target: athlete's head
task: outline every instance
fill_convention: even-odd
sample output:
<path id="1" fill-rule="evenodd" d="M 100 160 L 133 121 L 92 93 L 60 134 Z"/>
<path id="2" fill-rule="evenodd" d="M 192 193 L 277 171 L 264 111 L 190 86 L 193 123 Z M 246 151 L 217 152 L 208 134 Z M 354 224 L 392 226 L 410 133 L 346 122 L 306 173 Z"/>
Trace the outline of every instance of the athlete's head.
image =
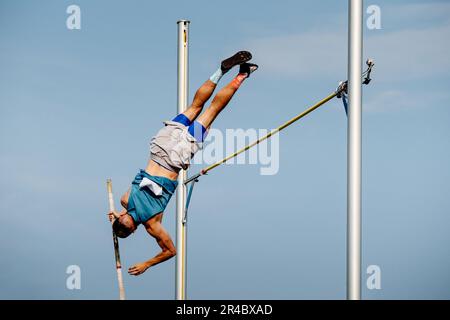
<path id="1" fill-rule="evenodd" d="M 121 238 L 125 238 L 127 237 L 136 230 L 137 226 L 132 217 L 128 214 L 123 214 L 113 222 L 113 230 L 116 235 Z"/>

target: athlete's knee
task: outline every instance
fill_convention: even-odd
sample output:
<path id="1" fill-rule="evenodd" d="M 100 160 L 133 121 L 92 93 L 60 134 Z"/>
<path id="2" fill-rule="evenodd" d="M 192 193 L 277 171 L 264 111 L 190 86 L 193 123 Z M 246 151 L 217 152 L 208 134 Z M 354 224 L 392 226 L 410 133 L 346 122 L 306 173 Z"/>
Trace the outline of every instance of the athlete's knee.
<path id="1" fill-rule="evenodd" d="M 199 102 L 194 100 L 187 110 L 188 111 L 194 115 L 196 116 L 201 113 L 205 104 L 205 102 L 203 101 Z"/>

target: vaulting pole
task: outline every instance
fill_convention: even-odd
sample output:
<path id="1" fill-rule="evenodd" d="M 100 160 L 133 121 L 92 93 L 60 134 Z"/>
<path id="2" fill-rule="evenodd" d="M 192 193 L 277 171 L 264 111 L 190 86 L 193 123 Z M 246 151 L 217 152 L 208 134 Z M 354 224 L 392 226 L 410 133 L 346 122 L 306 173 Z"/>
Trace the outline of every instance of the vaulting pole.
<path id="1" fill-rule="evenodd" d="M 186 189 L 185 182 L 187 175 L 186 171 L 181 170 L 178 179 L 179 184 L 176 194 L 176 245 L 177 249 L 176 264 L 175 299 L 180 300 L 186 300 L 186 261 L 187 249 L 186 242 L 187 238 L 186 234 L 187 230 L 187 223 L 184 218 L 184 210 L 186 202 Z M 188 48 L 189 27 L 190 21 L 184 20 L 177 21 L 178 27 L 178 79 L 177 83 L 178 89 L 178 99 L 177 114 L 185 111 L 188 104 Z"/>
<path id="2" fill-rule="evenodd" d="M 349 0 L 348 53 L 348 92 L 349 96 L 348 119 L 347 181 L 347 299 L 352 300 L 361 300 L 361 178 L 362 156 L 361 128 L 362 116 L 362 83 L 361 79 L 362 63 L 362 44 L 363 22 L 363 0 Z"/>
<path id="3" fill-rule="evenodd" d="M 119 299 L 121 300 L 125 300 L 125 291 L 123 281 L 121 265 L 119 247 L 118 239 L 116 235 L 113 230 L 113 241 L 114 245 L 115 257 L 117 275 L 119 290 Z M 112 183 L 111 179 L 107 179 L 107 188 L 110 212 L 115 211 L 115 207 L 114 202 L 112 190 Z"/>

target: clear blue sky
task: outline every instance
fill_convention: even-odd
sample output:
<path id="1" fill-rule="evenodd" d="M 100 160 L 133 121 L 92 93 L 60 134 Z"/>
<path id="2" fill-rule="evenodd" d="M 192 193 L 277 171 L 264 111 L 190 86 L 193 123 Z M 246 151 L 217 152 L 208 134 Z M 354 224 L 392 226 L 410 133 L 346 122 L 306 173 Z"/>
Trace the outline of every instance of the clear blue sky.
<path id="1" fill-rule="evenodd" d="M 191 19 L 190 94 L 216 69 L 220 60 L 240 49 L 250 49 L 261 68 L 244 86 L 214 126 L 219 129 L 236 128 L 273 128 L 332 91 L 346 75 L 347 6 L 344 1 L 229 1 L 225 4 L 211 1 L 23 1 L 0 0 L 0 299 L 117 299 L 117 290 L 110 226 L 106 219 L 107 204 L 105 179 L 113 178 L 116 200 L 147 161 L 149 138 L 176 112 L 176 20 Z M 382 1 L 373 2 L 382 9 L 382 30 L 365 30 L 365 55 L 375 58 L 374 82 L 364 90 L 363 141 L 363 269 L 372 264 L 382 267 L 382 290 L 362 290 L 365 299 L 450 298 L 450 256 L 448 252 L 450 217 L 450 111 L 449 72 L 450 4 L 446 1 Z M 346 116 L 337 100 L 281 134 L 280 169 L 276 176 L 261 176 L 257 165 L 226 166 L 218 169 L 199 183 L 192 203 L 189 223 L 188 292 L 190 299 L 345 299 L 346 191 Z M 160 265 L 137 278 L 124 275 L 127 294 L 130 299 L 172 299 L 174 290 L 174 260 Z M 121 242 L 122 259 L 126 268 L 157 253 L 156 244 L 140 228 L 135 236 Z M 66 267 L 73 264 L 82 267 L 82 290 L 66 290 Z M 82 7 L 82 30 L 66 29 L 66 9 L 72 3 Z M 175 213 L 173 203 L 169 204 L 164 222 L 173 237 Z"/>

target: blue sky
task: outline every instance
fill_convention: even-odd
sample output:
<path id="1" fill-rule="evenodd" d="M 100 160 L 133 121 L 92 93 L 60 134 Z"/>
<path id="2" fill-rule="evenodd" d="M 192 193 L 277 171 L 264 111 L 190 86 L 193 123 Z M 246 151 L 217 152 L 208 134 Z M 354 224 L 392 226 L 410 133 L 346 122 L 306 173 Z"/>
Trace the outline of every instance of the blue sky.
<path id="1" fill-rule="evenodd" d="M 345 1 L 228 1 L 226 5 L 210 1 L 183 2 L 117 1 L 24 1 L 0 0 L 0 249 L 0 299 L 117 299 L 117 291 L 110 226 L 107 221 L 106 178 L 113 178 L 116 201 L 148 158 L 148 140 L 176 110 L 176 20 L 191 19 L 190 58 L 190 95 L 216 69 L 220 60 L 241 49 L 249 49 L 261 69 L 246 82 L 214 126 L 218 129 L 245 128 L 273 128 L 331 92 L 346 75 L 347 7 Z M 363 147 L 363 270 L 370 265 L 381 266 L 382 290 L 363 289 L 363 299 L 450 299 L 450 257 L 448 253 L 450 218 L 450 151 L 449 70 L 450 3 L 446 1 L 366 1 L 364 5 L 377 4 L 382 10 L 382 30 L 365 30 L 365 56 L 376 59 L 373 83 L 364 89 Z M 280 170 L 275 176 L 261 176 L 257 165 L 224 166 L 214 171 L 196 187 L 189 219 L 188 296 L 192 299 L 345 299 L 346 159 L 346 117 L 337 99 L 280 135 Z M 124 275 L 127 294 L 130 299 L 173 299 L 174 289 L 174 260 L 158 266 L 137 278 Z M 134 236 L 120 243 L 123 262 L 126 268 L 157 253 L 156 243 L 140 228 Z M 66 290 L 66 267 L 73 264 L 81 266 L 82 290 Z M 73 3 L 81 6 L 82 30 L 66 29 L 66 8 Z M 170 203 L 163 222 L 174 237 L 175 206 Z M 222 84 L 232 78 L 227 74 Z"/>

